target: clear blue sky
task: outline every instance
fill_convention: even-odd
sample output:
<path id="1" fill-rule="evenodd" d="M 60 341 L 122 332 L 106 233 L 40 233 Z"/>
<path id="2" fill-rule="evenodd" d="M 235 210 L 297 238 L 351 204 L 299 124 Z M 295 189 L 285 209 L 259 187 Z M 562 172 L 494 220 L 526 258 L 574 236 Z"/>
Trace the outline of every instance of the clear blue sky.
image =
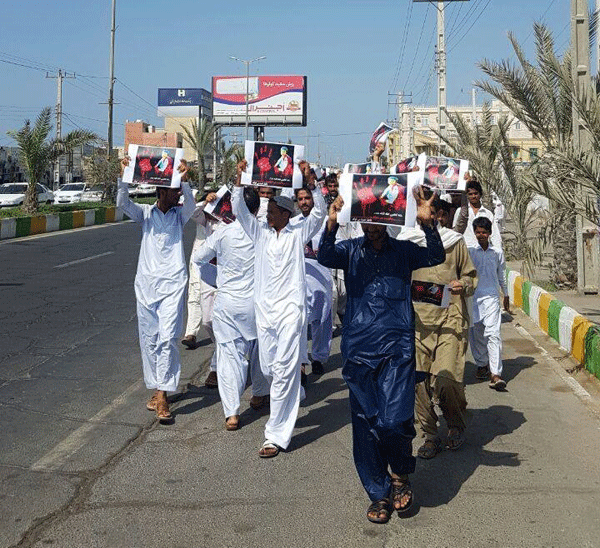
<path id="1" fill-rule="evenodd" d="M 433 71 L 435 12 L 433 5 L 405 0 L 308 0 L 299 3 L 269 0 L 221 2 L 201 0 L 117 0 L 116 77 L 115 144 L 122 144 L 125 120 L 142 118 L 150 123 L 161 124 L 155 116 L 158 87 L 210 87 L 212 75 L 245 75 L 243 66 L 227 57 L 254 58 L 265 54 L 268 59 L 252 65 L 253 74 L 299 74 L 308 76 L 308 110 L 311 159 L 316 156 L 317 136 L 320 132 L 321 155 L 328 160 L 359 161 L 367 154 L 370 131 L 394 112 L 388 105 L 388 92 L 412 92 L 416 104 L 436 104 L 436 78 Z M 106 136 L 107 105 L 108 84 L 111 0 L 78 1 L 72 0 L 4 2 L 0 24 L 0 146 L 13 144 L 5 131 L 20 127 L 26 118 L 34 118 L 42 107 L 56 104 L 56 79 L 45 79 L 47 69 L 55 74 L 58 67 L 78 74 L 77 78 L 66 80 L 63 88 L 64 132 L 78 125 Z M 498 60 L 512 56 L 506 33 L 513 30 L 530 56 L 533 50 L 532 22 L 544 20 L 555 33 L 557 46 L 563 51 L 569 41 L 569 0 L 472 0 L 447 4 L 446 15 L 448 61 L 448 104 L 469 104 L 472 82 L 483 76 L 475 64 L 484 57 Z M 287 140 L 288 132 L 286 128 L 267 128 L 266 140 Z M 306 128 L 288 130 L 291 140 L 304 145 Z M 18 66 L 7 61 L 41 69 Z"/>

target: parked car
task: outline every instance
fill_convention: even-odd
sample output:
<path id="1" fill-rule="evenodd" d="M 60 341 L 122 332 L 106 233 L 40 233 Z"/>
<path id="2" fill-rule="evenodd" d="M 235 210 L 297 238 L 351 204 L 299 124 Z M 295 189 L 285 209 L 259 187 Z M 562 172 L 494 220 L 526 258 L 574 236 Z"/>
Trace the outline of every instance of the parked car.
<path id="1" fill-rule="evenodd" d="M 23 204 L 28 185 L 25 181 L 20 183 L 6 183 L 0 186 L 0 207 L 15 207 Z M 36 190 L 38 203 L 42 203 L 51 204 L 54 199 L 54 194 L 45 186 L 38 183 L 36 186 Z"/>
<path id="2" fill-rule="evenodd" d="M 135 196 L 137 195 L 138 185 L 137 183 L 128 183 L 128 193 L 130 197 Z"/>
<path id="3" fill-rule="evenodd" d="M 54 204 L 68 204 L 82 201 L 82 196 L 87 187 L 86 187 L 85 183 L 68 183 L 61 186 L 58 190 L 54 192 Z"/>
<path id="4" fill-rule="evenodd" d="M 146 183 L 141 183 L 137 185 L 136 197 L 137 196 L 152 196 L 156 194 L 156 187 L 157 186 Z"/>
<path id="5" fill-rule="evenodd" d="M 81 201 L 86 202 L 100 202 L 102 199 L 104 188 L 102 185 L 97 185 L 90 187 L 86 187 L 82 195 Z"/>

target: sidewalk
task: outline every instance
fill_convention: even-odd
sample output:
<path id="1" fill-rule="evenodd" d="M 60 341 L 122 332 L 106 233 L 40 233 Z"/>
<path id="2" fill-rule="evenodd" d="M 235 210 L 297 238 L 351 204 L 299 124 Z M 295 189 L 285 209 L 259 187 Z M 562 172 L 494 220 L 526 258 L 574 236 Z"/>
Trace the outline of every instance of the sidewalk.
<path id="1" fill-rule="evenodd" d="M 545 547 L 595 547 L 600 537 L 598 463 L 600 459 L 600 426 L 598 402 L 584 403 L 561 378 L 553 361 L 519 330 L 521 325 L 531 332 L 537 328 L 521 313 L 503 326 L 505 375 L 509 392 L 497 393 L 475 379 L 473 363 L 468 363 L 465 381 L 472 420 L 463 446 L 458 452 L 445 451 L 430 461 L 419 460 L 412 480 L 418 503 L 413 516 L 403 519 L 394 516 L 387 526 L 370 525 L 365 516 L 368 500 L 358 480 L 353 464 L 347 390 L 340 374 L 339 338 L 335 338 L 333 354 L 324 377 L 309 376 L 308 396 L 301 408 L 291 447 L 274 459 L 257 458 L 267 413 L 250 410 L 245 392 L 239 432 L 224 431 L 224 418 L 217 391 L 200 386 L 206 372 L 201 372 L 174 408 L 175 425 L 154 424 L 105 464 L 80 480 L 69 502 L 32 528 L 22 546 L 80 548 L 247 547 L 251 546 L 324 547 Z M 43 480 L 64 473 L 42 473 Z"/>

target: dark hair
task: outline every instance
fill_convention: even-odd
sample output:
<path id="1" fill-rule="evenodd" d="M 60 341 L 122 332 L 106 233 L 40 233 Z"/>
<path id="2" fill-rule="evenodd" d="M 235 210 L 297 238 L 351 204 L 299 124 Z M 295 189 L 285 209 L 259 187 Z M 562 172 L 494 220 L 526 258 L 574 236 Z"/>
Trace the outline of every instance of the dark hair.
<path id="1" fill-rule="evenodd" d="M 476 179 L 472 179 L 467 182 L 466 186 L 466 190 L 468 193 L 468 190 L 472 189 L 476 191 L 481 195 L 483 195 L 483 190 L 481 185 Z"/>
<path id="2" fill-rule="evenodd" d="M 479 217 L 474 220 L 472 224 L 474 232 L 477 228 L 482 228 L 486 230 L 487 232 L 491 234 L 492 232 L 492 222 L 486 217 Z"/>
<path id="3" fill-rule="evenodd" d="M 294 190 L 294 193 L 296 200 L 298 196 L 298 194 L 300 191 L 304 191 L 308 193 L 308 194 L 312 196 L 312 192 L 308 186 L 306 185 L 304 185 L 300 188 L 298 188 Z"/>
<path id="4" fill-rule="evenodd" d="M 243 192 L 244 200 L 251 214 L 256 214 L 260 206 L 260 199 L 257 190 L 251 187 L 246 186 Z"/>
<path id="5" fill-rule="evenodd" d="M 272 203 L 278 208 L 281 213 L 288 213 L 291 219 L 293 213 L 291 212 L 287 209 L 283 207 L 282 207 L 278 204 L 277 203 L 274 198 L 270 198 L 268 203 Z"/>
<path id="6" fill-rule="evenodd" d="M 327 186 L 330 182 L 337 183 L 338 183 L 338 179 L 336 174 L 335 173 L 331 173 L 325 177 L 325 186 Z"/>
<path id="7" fill-rule="evenodd" d="M 441 210 L 446 212 L 449 213 L 451 212 L 452 204 L 451 204 L 445 200 L 443 200 L 438 196 L 435 197 L 432 203 L 433 208 L 437 211 Z"/>

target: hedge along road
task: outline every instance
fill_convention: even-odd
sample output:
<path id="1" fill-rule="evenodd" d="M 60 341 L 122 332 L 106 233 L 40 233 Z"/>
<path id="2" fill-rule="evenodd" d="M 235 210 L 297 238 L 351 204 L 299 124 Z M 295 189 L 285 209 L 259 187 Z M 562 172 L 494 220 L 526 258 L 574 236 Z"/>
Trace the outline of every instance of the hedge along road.
<path id="1" fill-rule="evenodd" d="M 0 427 L 4 433 L 0 441 L 0 500 L 11 500 L 12 512 L 26 511 L 32 504 L 43 515 L 70 496 L 76 482 L 60 475 L 62 471 L 75 472 L 95 469 L 138 434 L 153 418 L 144 408 L 146 392 L 142 382 L 133 284 L 139 251 L 140 231 L 136 223 L 126 222 L 9 240 L 0 241 L 0 326 Z M 183 378 L 194 373 L 209 354 L 210 347 L 202 347 L 193 352 L 183 352 Z M 196 227 L 190 222 L 185 233 L 186 249 L 189 257 Z M 29 524 L 26 518 L 12 524 L 7 532 L 17 533 Z M 23 501 L 14 495 L 23 484 L 34 490 L 23 494 Z M 48 470 L 59 474 L 40 474 L 36 471 Z M 0 532 L 0 546 L 6 545 L 6 540 Z"/>

